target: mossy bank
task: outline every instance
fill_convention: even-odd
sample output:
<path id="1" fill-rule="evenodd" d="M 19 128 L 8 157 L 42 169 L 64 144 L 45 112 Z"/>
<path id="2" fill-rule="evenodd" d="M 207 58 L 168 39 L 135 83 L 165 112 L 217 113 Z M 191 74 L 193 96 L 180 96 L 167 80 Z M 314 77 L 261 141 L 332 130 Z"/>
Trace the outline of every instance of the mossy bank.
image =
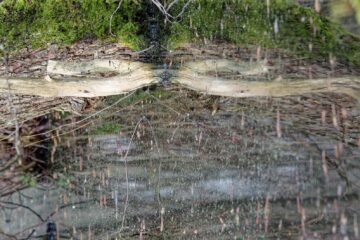
<path id="1" fill-rule="evenodd" d="M 47 46 L 45 45 L 49 43 L 64 44 L 70 44 L 80 39 L 89 38 L 96 38 L 113 41 L 119 41 L 135 49 L 142 45 L 143 37 L 139 34 L 142 5 L 140 1 L 124 1 L 117 13 L 113 15 L 112 22 L 112 34 L 110 34 L 110 17 L 118 5 L 118 1 L 108 0 L 35 0 L 31 1 L 25 0 L 5 0 L 0 5 L 0 41 L 11 51 L 19 49 L 25 46 L 34 48 Z"/>
<path id="2" fill-rule="evenodd" d="M 350 33 L 342 27 L 326 18 L 310 8 L 306 8 L 293 3 L 293 1 L 279 0 L 271 0 L 269 5 L 264 0 L 226 0 L 222 1 L 210 0 L 198 0 L 191 3 L 181 20 L 177 23 L 170 25 L 169 33 L 167 36 L 167 42 L 169 46 L 174 47 L 178 46 L 187 41 L 203 41 L 224 40 L 235 44 L 241 47 L 258 46 L 266 48 L 277 48 L 289 51 L 297 56 L 305 56 L 327 58 L 334 56 L 340 61 L 356 65 L 360 65 L 360 38 Z M 180 11 L 180 9 L 173 9 L 173 11 Z"/>
<path id="3" fill-rule="evenodd" d="M 188 42 L 201 42 L 221 40 L 233 43 L 240 47 L 259 46 L 266 48 L 277 48 L 282 49 L 297 56 L 307 56 L 328 59 L 332 56 L 339 61 L 356 66 L 360 66 L 360 38 L 348 32 L 337 24 L 322 16 L 310 8 L 305 8 L 295 4 L 289 0 L 192 0 L 178 19 L 166 22 L 161 30 L 162 44 L 171 49 Z M 16 0 L 5 0 L 0 5 L 0 39 L 3 46 L 10 51 L 14 51 L 29 46 L 33 48 L 46 46 L 47 43 L 70 44 L 80 39 L 91 38 L 121 42 L 133 49 L 141 49 L 146 47 L 146 0 L 124 0 L 119 10 L 112 19 L 112 35 L 109 30 L 111 15 L 118 6 L 119 1 L 111 0 L 96 1 L 90 0 L 40 0 L 36 1 Z M 187 1 L 181 0 L 171 8 L 170 13 L 174 16 L 178 15 Z"/>

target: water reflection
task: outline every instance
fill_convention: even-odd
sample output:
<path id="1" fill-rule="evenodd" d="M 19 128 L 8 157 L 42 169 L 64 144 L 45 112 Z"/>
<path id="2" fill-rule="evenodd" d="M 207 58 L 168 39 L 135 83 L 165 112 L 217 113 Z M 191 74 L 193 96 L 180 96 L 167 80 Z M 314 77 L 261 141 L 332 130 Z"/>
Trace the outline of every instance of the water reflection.
<path id="1" fill-rule="evenodd" d="M 93 117 L 68 116 L 53 123 L 52 127 L 60 126 L 67 122 L 80 122 L 58 130 L 56 145 L 53 152 L 53 163 L 48 177 L 40 181 L 36 186 L 20 191 L 1 199 L 2 213 L 0 227 L 10 240 L 12 236 L 31 239 L 48 234 L 61 239 L 158 239 L 162 238 L 191 239 L 305 238 L 309 239 L 342 238 L 359 238 L 358 218 L 359 214 L 359 163 L 360 150 L 357 145 L 359 136 L 359 110 L 357 101 L 342 94 L 330 94 L 306 95 L 302 97 L 237 99 L 201 95 L 185 89 L 176 89 L 171 92 L 161 90 L 138 92 L 127 98 L 117 102 L 121 98 L 112 97 L 105 100 L 100 108 L 113 106 Z"/>
<path id="2" fill-rule="evenodd" d="M 292 6 L 296 11 L 280 11 L 273 7 L 280 4 L 267 0 L 265 9 L 251 1 L 236 6 L 235 1 L 214 4 L 201 1 L 182 17 L 186 4 L 179 16 L 179 25 L 169 25 L 176 17 L 169 15 L 170 6 L 182 3 L 175 0 L 164 10 L 166 22 L 161 21 L 152 4 L 140 19 L 147 36 L 148 47 L 135 53 L 117 42 L 103 45 L 86 39 L 68 47 L 49 46 L 43 50 L 24 49 L 22 54 L 5 60 L 0 74 L 27 78 L 11 82 L 6 78 L 3 87 L 19 94 L 1 106 L 0 127 L 0 232 L 1 239 L 273 239 L 359 239 L 360 117 L 357 57 L 352 50 L 357 48 L 357 38 L 332 26 L 309 10 Z M 163 36 L 177 31 L 190 41 L 171 52 L 163 46 Z M 16 151 L 17 136 L 23 145 L 23 162 L 14 167 Z M 325 1 L 297 1 L 312 6 L 318 11 L 326 9 Z M 160 84 L 121 96 L 101 97 L 121 93 L 156 83 Z M 38 94 L 55 98 L 24 97 L 20 94 Z M 163 31 L 164 25 L 179 28 Z M 95 99 L 84 99 L 79 97 L 100 96 Z M 47 114 L 54 109 L 62 113 Z M 254 14 L 255 18 L 247 18 L 247 13 Z M 15 91 L 18 82 L 23 89 Z M 19 124 L 16 129 L 5 127 Z M 11 95 L 6 92 L 5 101 Z M 301 21 L 300 25 L 289 23 Z M 193 41 L 194 36 L 202 42 Z M 78 96 L 64 98 L 58 96 Z"/>

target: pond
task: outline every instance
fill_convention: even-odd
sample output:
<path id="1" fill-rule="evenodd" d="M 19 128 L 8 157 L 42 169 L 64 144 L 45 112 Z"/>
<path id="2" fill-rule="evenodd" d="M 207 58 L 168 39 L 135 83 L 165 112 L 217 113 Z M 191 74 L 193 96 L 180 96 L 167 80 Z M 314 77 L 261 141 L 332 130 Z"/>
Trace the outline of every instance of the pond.
<path id="1" fill-rule="evenodd" d="M 61 239 L 154 239 L 171 238 L 190 239 L 294 238 L 304 236 L 311 238 L 344 237 L 358 237 L 360 154 L 357 137 L 359 133 L 359 110 L 357 102 L 341 94 L 325 94 L 280 98 L 251 98 L 243 99 L 207 96 L 179 88 L 170 92 L 161 89 L 134 92 L 124 96 L 107 98 L 97 107 L 105 111 L 91 113 L 88 117 L 60 114 L 47 118 L 51 139 L 41 139 L 48 150 L 48 161 L 52 161 L 49 177 L 43 176 L 33 186 L 1 198 L 3 216 L 0 223 L 4 232 L 18 236 L 41 236 L 50 231 L 53 223 L 58 231 L 52 231 Z"/>
<path id="2" fill-rule="evenodd" d="M 262 18 L 255 14 L 256 20 L 270 22 L 272 33 L 262 32 L 262 25 L 240 25 L 232 11 L 242 11 L 253 14 L 254 4 L 247 1 L 248 7 L 227 0 L 221 5 L 200 0 L 186 2 L 174 1 L 165 9 L 160 1 L 147 1 L 143 15 L 147 20 L 142 29 L 147 47 L 137 51 L 117 42 L 102 42 L 89 37 L 65 46 L 50 43 L 46 48 L 23 48 L 0 63 L 0 239 L 94 239 L 360 239 L 360 62 L 357 51 L 360 47 L 360 37 L 334 25 L 334 39 L 324 30 L 330 23 L 317 13 L 320 2 L 328 8 L 329 1 L 310 1 L 316 10 L 291 5 L 284 15 L 276 15 L 283 10 L 281 3 L 262 3 Z M 294 37 L 283 29 L 292 27 L 286 21 L 292 17 L 291 13 L 302 15 L 299 22 L 306 24 L 294 30 L 307 30 Z M 274 45 L 248 44 L 244 46 L 234 29 L 240 29 L 247 39 L 264 35 L 264 41 L 271 40 Z M 168 31 L 183 36 L 185 42 L 171 49 L 171 36 L 163 39 Z M 140 21 L 130 14 L 140 4 L 125 2 L 123 8 L 130 12 L 123 19 Z M 118 24 L 124 21 L 114 15 L 113 36 L 124 30 Z M 213 40 L 210 25 L 213 19 L 219 20 L 220 31 L 216 30 Z M 121 14 L 122 0 L 105 10 L 99 8 L 99 16 L 117 5 Z M 176 23 L 170 9 L 184 14 Z M 82 1 L 76 8 L 93 6 L 87 1 Z M 214 8 L 209 21 L 206 15 L 212 3 Z M 69 12 L 69 19 L 76 19 L 73 12 Z M 309 31 L 307 23 L 316 24 Z M 227 35 L 226 41 L 215 37 Z M 194 36 L 204 42 L 192 41 Z M 309 1 L 298 1 L 306 5 Z M 195 22 L 200 18 L 204 23 Z"/>

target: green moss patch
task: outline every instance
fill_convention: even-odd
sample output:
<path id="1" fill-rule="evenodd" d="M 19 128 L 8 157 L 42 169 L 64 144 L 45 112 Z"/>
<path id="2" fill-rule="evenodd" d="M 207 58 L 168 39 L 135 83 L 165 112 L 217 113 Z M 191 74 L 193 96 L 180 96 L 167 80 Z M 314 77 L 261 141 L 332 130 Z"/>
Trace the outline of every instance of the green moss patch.
<path id="1" fill-rule="evenodd" d="M 312 9 L 299 6 L 288 0 L 192 0 L 178 21 L 168 22 L 161 32 L 162 43 L 170 48 L 175 48 L 186 42 L 197 42 L 222 40 L 236 44 L 240 47 L 259 46 L 266 48 L 279 48 L 297 56 L 308 56 L 325 60 L 334 55 L 338 61 L 345 62 L 360 67 L 360 37 L 351 34 L 335 23 L 320 15 Z M 119 10 L 114 16 L 112 22 L 112 30 L 114 36 L 109 33 L 109 25 L 110 17 L 120 2 L 115 0 L 5 0 L 0 5 L 0 41 L 6 49 L 12 51 L 27 47 L 43 47 L 48 43 L 69 44 L 80 39 L 89 37 L 114 41 L 119 41 L 134 49 L 141 49 L 146 48 L 147 17 L 145 0 L 124 0 Z M 180 0 L 171 9 L 171 13 L 175 16 L 179 14 L 187 0 Z"/>
<path id="2" fill-rule="evenodd" d="M 342 61 L 346 61 L 356 65 L 360 65 L 359 50 L 360 52 L 360 38 L 351 34 L 338 25 L 332 22 L 311 9 L 294 4 L 290 1 L 282 0 L 272 0 L 268 6 L 264 0 L 198 0 L 192 2 L 185 13 L 182 18 L 178 23 L 169 25 L 169 34 L 166 40 L 169 47 L 174 48 L 186 42 L 201 41 L 207 40 L 211 41 L 218 40 L 224 40 L 235 44 L 241 47 L 246 47 L 250 45 L 268 48 L 280 48 L 302 56 L 323 57 L 327 58 L 331 55 Z M 173 13 L 180 11 L 182 5 L 185 1 L 179 2 L 178 8 L 173 8 Z"/>
<path id="3" fill-rule="evenodd" d="M 104 39 L 110 39 L 114 41 L 119 41 L 135 49 L 139 49 L 143 42 L 143 38 L 139 32 L 140 27 L 138 19 L 139 13 L 142 9 L 142 5 L 136 1 L 125 0 L 119 10 L 114 16 L 112 20 L 112 27 L 113 37 L 109 32 L 109 24 L 111 15 L 118 5 L 118 1 L 112 0 L 101 1 L 99 0 L 27 0 L 4 0 L 0 5 L 0 40 L 8 50 L 13 51 L 25 47 L 33 47 L 33 48 L 46 46 L 47 43 L 68 44 L 72 43 L 77 40 L 90 37 Z"/>

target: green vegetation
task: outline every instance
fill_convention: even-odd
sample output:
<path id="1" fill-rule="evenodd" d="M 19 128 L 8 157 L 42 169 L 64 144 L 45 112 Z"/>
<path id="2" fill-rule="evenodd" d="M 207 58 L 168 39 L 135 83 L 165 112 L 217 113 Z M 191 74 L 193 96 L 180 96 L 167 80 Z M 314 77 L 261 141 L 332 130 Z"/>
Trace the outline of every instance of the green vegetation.
<path id="1" fill-rule="evenodd" d="M 62 174 L 59 174 L 59 176 L 56 182 L 59 187 L 68 187 L 74 179 L 75 178 L 71 175 L 66 173 Z"/>
<path id="2" fill-rule="evenodd" d="M 305 8 L 295 4 L 290 0 L 270 0 L 269 7 L 264 0 L 193 0 L 189 5 L 178 22 L 167 23 L 162 35 L 163 40 L 169 48 L 174 48 L 186 42 L 224 40 L 235 44 L 241 47 L 260 46 L 267 48 L 279 48 L 298 55 L 327 58 L 331 55 L 336 57 L 340 61 L 360 66 L 360 41 L 359 37 L 352 35 L 337 24 L 320 15 L 310 8 Z M 113 18 L 112 27 L 113 37 L 109 32 L 109 23 L 110 17 L 118 5 L 119 1 L 113 0 L 4 0 L 0 5 L 0 41 L 11 51 L 20 49 L 26 46 L 37 47 L 43 47 L 48 43 L 69 44 L 80 39 L 89 37 L 106 40 L 123 42 L 133 49 L 140 49 L 145 47 L 146 17 L 144 0 L 125 0 Z M 171 10 L 172 15 L 177 15 L 187 1 L 179 0 Z"/>
<path id="3" fill-rule="evenodd" d="M 358 23 L 360 24 L 360 1 L 358 0 L 332 0 L 331 3 L 331 11 L 332 17 L 338 21 L 347 16 L 354 14 L 356 18 Z"/>
<path id="4" fill-rule="evenodd" d="M 30 173 L 25 172 L 20 175 L 19 179 L 21 182 L 23 184 L 27 186 L 34 187 L 37 185 L 37 180 L 35 176 L 34 176 Z"/>
<path id="5" fill-rule="evenodd" d="M 46 46 L 47 43 L 68 44 L 72 43 L 77 40 L 89 37 L 119 41 L 135 49 L 139 49 L 143 41 L 142 37 L 139 33 L 140 26 L 137 18 L 141 9 L 141 5 L 136 1 L 125 0 L 120 9 L 114 16 L 112 20 L 112 31 L 115 36 L 110 35 L 109 30 L 109 23 L 111 15 L 118 5 L 118 1 L 114 0 L 38 0 L 34 1 L 24 0 L 4 0 L 0 5 L 0 42 L 5 43 L 5 47 L 11 51 L 30 46 L 34 48 Z"/>
<path id="6" fill-rule="evenodd" d="M 132 104 L 143 101 L 152 101 L 155 99 L 150 96 L 153 96 L 162 100 L 170 98 L 175 94 L 173 93 L 160 88 L 155 88 L 157 89 L 147 91 L 141 90 L 136 91 L 136 93 L 128 98 L 124 101 L 121 103 L 128 105 L 128 104 Z"/>
<path id="7" fill-rule="evenodd" d="M 101 125 L 96 127 L 90 134 L 93 135 L 113 134 L 118 134 L 119 132 L 123 127 L 122 125 L 117 123 L 106 122 Z"/>
<path id="8" fill-rule="evenodd" d="M 172 48 L 176 47 L 188 41 L 204 41 L 223 40 L 234 43 L 239 46 L 249 46 L 249 45 L 273 48 L 280 48 L 299 55 L 316 56 L 328 58 L 330 54 L 336 57 L 340 60 L 352 63 L 356 65 L 360 65 L 360 38 L 349 33 L 337 24 L 318 14 L 315 10 L 297 5 L 285 0 L 272 0 L 268 7 L 265 0 L 198 0 L 192 2 L 179 23 L 170 25 L 167 41 L 167 45 Z M 173 8 L 174 13 L 180 11 L 181 6 L 186 1 L 184 1 L 178 5 L 178 8 Z"/>
<path id="9" fill-rule="evenodd" d="M 167 99 L 175 95 L 174 94 L 174 93 L 165 90 L 160 88 L 156 88 L 158 89 L 151 90 L 150 93 L 151 95 L 161 99 Z"/>
<path id="10" fill-rule="evenodd" d="M 151 95 L 162 99 L 167 98 L 173 96 L 173 93 L 160 88 L 155 88 L 157 89 L 146 91 L 145 92 L 143 88 L 138 90 L 131 96 L 122 101 L 121 102 L 121 103 L 130 104 L 151 99 Z M 114 104 L 124 98 L 124 95 L 115 95 L 111 96 L 108 96 L 104 101 L 105 106 L 111 105 Z"/>

